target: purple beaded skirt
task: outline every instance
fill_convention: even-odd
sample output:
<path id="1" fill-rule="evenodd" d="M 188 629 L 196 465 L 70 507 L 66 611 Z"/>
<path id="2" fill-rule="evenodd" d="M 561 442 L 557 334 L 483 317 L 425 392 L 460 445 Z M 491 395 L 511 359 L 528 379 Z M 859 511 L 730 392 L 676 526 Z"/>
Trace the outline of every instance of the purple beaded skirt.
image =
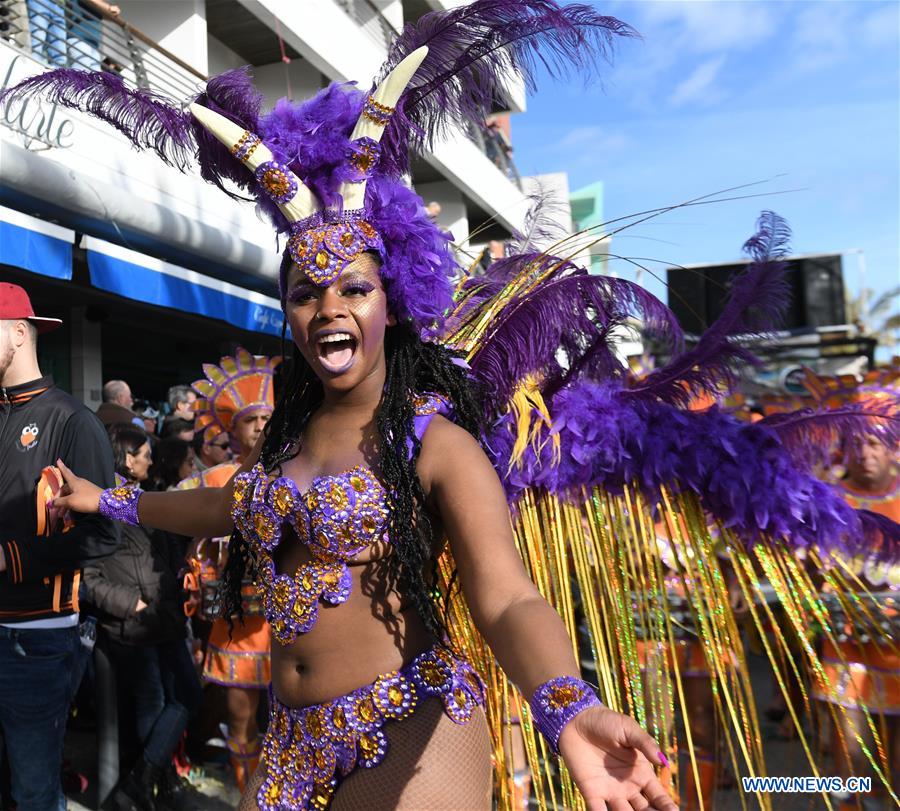
<path id="1" fill-rule="evenodd" d="M 340 781 L 358 767 L 369 768 L 377 766 L 387 756 L 388 742 L 383 728 L 388 721 L 399 721 L 411 715 L 420 703 L 433 696 L 442 700 L 446 714 L 460 725 L 468 721 L 476 707 L 484 705 L 485 686 L 470 664 L 443 647 L 436 646 L 418 656 L 400 670 L 381 675 L 375 682 L 329 702 L 302 708 L 287 707 L 278 700 L 270 688 L 270 719 L 263 745 L 263 759 L 266 769 L 266 778 L 257 795 L 258 806 L 265 811 L 297 811 L 308 809 L 327 809 Z"/>

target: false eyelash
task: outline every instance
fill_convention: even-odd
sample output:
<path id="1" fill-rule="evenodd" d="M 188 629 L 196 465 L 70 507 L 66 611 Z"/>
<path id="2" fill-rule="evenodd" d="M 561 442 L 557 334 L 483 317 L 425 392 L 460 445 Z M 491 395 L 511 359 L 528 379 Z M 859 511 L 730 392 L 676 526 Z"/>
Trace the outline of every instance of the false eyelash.
<path id="1" fill-rule="evenodd" d="M 373 290 L 374 290 L 374 286 L 370 284 L 360 283 L 353 283 L 341 290 L 342 294 L 360 293 L 367 294 Z"/>

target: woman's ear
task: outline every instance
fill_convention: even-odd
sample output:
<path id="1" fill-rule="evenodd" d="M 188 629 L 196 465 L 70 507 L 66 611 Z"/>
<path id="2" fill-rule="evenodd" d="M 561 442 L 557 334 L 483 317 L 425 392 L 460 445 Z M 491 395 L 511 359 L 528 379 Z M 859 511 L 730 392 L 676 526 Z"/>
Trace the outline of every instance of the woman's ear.
<path id="1" fill-rule="evenodd" d="M 395 326 L 397 323 L 397 318 L 392 312 L 388 311 L 387 315 L 386 324 L 388 326 Z"/>

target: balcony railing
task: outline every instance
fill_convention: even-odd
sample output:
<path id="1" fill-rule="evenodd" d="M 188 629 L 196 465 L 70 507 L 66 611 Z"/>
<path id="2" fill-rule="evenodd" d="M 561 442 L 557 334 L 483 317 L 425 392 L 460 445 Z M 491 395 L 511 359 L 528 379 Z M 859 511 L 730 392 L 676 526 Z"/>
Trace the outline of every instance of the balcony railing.
<path id="1" fill-rule="evenodd" d="M 7 40 L 51 67 L 72 67 L 87 70 L 97 70 L 117 74 L 138 87 L 150 89 L 176 99 L 188 98 L 196 93 L 207 77 L 151 39 L 129 23 L 108 13 L 87 0 L 0 0 L 0 38 Z"/>

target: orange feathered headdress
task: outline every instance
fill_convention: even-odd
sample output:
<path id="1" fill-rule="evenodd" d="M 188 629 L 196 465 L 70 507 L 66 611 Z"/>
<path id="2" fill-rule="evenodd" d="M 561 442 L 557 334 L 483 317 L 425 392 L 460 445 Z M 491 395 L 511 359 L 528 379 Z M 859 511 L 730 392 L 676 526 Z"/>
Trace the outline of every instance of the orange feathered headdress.
<path id="1" fill-rule="evenodd" d="M 854 375 L 818 376 L 810 370 L 805 370 L 804 386 L 818 404 L 830 409 L 837 408 L 850 403 L 869 403 L 896 404 L 900 395 L 900 358 L 894 358 L 890 365 L 870 371 L 860 378 Z"/>
<path id="2" fill-rule="evenodd" d="M 273 374 L 276 367 L 281 362 L 281 357 L 254 356 L 239 346 L 234 357 L 226 356 L 220 359 L 219 364 L 204 364 L 203 370 L 206 377 L 193 383 L 192 387 L 199 396 L 193 407 L 196 413 L 195 432 L 203 432 L 204 440 L 208 443 L 221 433 L 230 433 L 235 420 L 242 414 L 250 411 L 264 409 L 272 410 L 274 406 Z"/>

